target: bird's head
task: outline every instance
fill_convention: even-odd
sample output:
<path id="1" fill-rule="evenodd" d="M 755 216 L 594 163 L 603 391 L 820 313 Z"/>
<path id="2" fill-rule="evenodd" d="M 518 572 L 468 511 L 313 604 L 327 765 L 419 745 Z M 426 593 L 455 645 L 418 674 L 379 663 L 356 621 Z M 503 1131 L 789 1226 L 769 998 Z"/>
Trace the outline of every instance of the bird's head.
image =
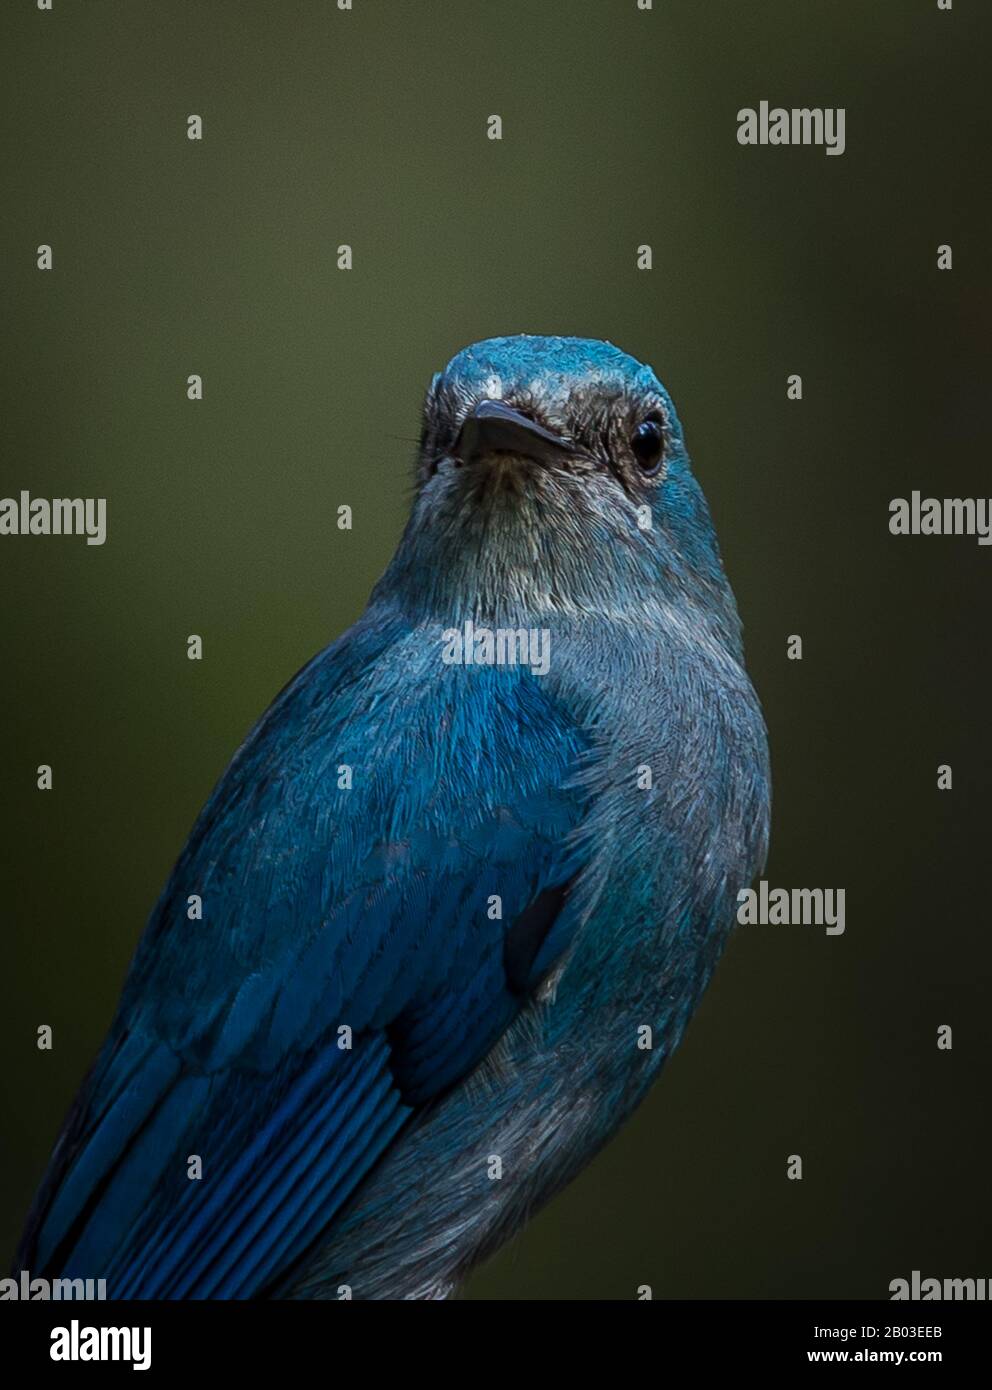
<path id="1" fill-rule="evenodd" d="M 523 335 L 485 340 L 462 350 L 433 378 L 425 399 L 414 505 L 404 538 L 383 583 L 444 612 L 469 600 L 483 616 L 593 612 L 620 616 L 685 599 L 708 610 L 729 608 L 730 627 L 736 631 L 736 617 L 706 503 L 692 474 L 674 404 L 652 370 L 607 342 L 588 339 Z"/>

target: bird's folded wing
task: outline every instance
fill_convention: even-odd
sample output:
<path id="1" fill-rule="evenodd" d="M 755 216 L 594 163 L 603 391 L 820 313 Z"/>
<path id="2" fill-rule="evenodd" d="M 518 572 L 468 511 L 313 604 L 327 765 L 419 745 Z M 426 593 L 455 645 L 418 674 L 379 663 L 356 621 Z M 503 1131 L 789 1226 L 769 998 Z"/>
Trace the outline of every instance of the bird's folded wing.
<path id="1" fill-rule="evenodd" d="M 300 672 L 248 738 L 198 820 L 142 940 L 110 1035 L 66 1125 L 34 1208 L 18 1260 L 32 1272 L 107 1278 L 111 1297 L 253 1297 L 276 1285 L 318 1238 L 412 1115 L 477 1065 L 511 1021 L 538 980 L 568 945 L 574 920 L 567 891 L 581 867 L 582 798 L 574 779 L 584 749 L 579 734 L 529 671 L 503 667 L 449 668 L 425 636 L 382 623 L 362 625 Z"/>

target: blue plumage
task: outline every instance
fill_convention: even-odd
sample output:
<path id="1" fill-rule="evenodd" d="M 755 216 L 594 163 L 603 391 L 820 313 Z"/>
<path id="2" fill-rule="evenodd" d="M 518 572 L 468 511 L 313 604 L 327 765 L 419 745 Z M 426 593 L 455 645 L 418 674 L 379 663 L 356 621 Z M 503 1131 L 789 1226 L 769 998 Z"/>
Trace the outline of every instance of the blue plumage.
<path id="1" fill-rule="evenodd" d="M 671 402 L 651 371 L 607 344 L 575 339 L 508 338 L 475 345 L 457 356 L 428 392 L 416 499 L 404 539 L 359 623 L 292 680 L 246 740 L 198 819 L 142 938 L 108 1040 L 70 1115 L 28 1223 L 18 1261 L 33 1272 L 107 1278 L 112 1297 L 339 1297 L 441 1296 L 582 1166 L 635 1105 L 681 1035 L 732 924 L 735 898 L 765 858 L 769 789 L 764 727 L 743 663 L 736 610 Z M 464 623 L 505 636 L 500 656 L 454 665 L 441 655 Z M 527 659 L 527 633 L 547 642 L 547 673 Z M 187 919 L 189 895 L 203 899 L 203 921 Z M 653 1028 L 652 1049 L 637 1046 L 641 1026 Z M 202 1159 L 203 1178 L 188 1177 L 191 1155 Z"/>

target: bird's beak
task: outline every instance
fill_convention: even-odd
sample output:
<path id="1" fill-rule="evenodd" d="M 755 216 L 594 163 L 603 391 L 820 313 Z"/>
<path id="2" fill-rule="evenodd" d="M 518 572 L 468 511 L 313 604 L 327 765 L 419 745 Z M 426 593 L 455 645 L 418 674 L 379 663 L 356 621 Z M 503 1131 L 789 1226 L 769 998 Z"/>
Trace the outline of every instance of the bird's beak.
<path id="1" fill-rule="evenodd" d="M 500 401 L 488 399 L 480 402 L 464 421 L 453 452 L 464 465 L 493 453 L 508 453 L 524 456 L 543 464 L 553 463 L 575 453 L 570 443 Z"/>

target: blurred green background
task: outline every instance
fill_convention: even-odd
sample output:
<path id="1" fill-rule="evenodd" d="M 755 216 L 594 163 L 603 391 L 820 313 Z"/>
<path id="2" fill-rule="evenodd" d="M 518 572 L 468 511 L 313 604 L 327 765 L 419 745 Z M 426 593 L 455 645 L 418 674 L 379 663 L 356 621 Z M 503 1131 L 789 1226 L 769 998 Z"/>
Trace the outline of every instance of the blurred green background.
<path id="1" fill-rule="evenodd" d="M 758 926 L 737 935 L 680 1051 L 642 1111 L 582 1177 L 470 1283 L 469 1297 L 630 1298 L 646 1282 L 658 1297 L 885 1297 L 896 1275 L 992 1276 L 989 1218 L 989 580 L 992 552 L 970 538 L 894 539 L 886 531 L 890 497 L 989 495 L 989 5 L 963 0 L 942 14 L 933 0 L 659 0 L 645 13 L 631 0 L 463 0 L 245 3 L 57 0 L 50 15 L 23 0 L 0 15 L 6 149 L 3 208 L 3 494 L 107 496 L 110 541 L 17 538 L 0 541 L 3 611 L 2 1182 L 0 1247 L 11 1250 L 65 1110 L 106 1029 L 137 935 L 203 801 L 249 726 L 295 669 L 355 619 L 393 549 L 407 509 L 420 397 L 429 376 L 467 341 L 516 331 L 604 336 L 655 366 L 677 401 L 745 621 L 750 665 L 770 726 L 775 792 L 770 882 L 847 888 L 847 934 Z M 738 146 L 735 112 L 759 103 L 847 108 L 847 152 Z M 937 763 L 953 765 L 954 791 L 936 791 Z M 35 790 L 38 764 L 54 766 L 54 792 Z M 936 271 L 936 246 L 953 244 L 954 271 Z M 186 660 L 187 634 L 204 636 L 205 660 Z M 38 1024 L 54 1026 L 55 1051 L 36 1050 Z M 804 401 L 786 401 L 789 373 L 803 374 Z M 954 1051 L 937 1052 L 937 1025 L 953 1025 Z M 804 1156 L 804 1181 L 785 1180 L 790 1153 Z M 41 242 L 54 246 L 54 270 L 34 268 Z M 186 140 L 188 114 L 203 116 L 203 142 Z M 354 270 L 336 269 L 338 244 L 354 246 Z M 204 401 L 185 398 L 191 372 L 203 374 Z M 355 508 L 351 534 L 333 524 L 343 502 Z M 654 270 L 635 270 L 639 244 L 653 246 Z M 791 633 L 804 637 L 803 662 L 785 660 Z M 484 137 L 489 114 L 502 115 L 502 143 Z"/>

